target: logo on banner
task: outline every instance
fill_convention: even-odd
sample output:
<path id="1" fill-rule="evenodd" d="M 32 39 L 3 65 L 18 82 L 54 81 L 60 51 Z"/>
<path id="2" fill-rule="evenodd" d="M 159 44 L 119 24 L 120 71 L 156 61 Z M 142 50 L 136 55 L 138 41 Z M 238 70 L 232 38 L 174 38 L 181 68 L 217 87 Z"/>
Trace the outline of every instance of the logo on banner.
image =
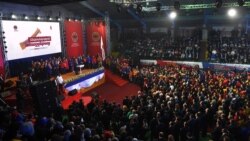
<path id="1" fill-rule="evenodd" d="M 100 40 L 100 36 L 99 32 L 93 32 L 92 35 L 92 40 L 95 42 L 99 42 Z"/>
<path id="2" fill-rule="evenodd" d="M 78 39 L 79 39 L 78 36 L 77 32 L 73 32 L 71 35 L 71 37 L 73 44 L 72 42 L 71 47 L 78 47 L 79 46 Z"/>
<path id="3" fill-rule="evenodd" d="M 78 42 L 78 34 L 75 32 L 73 32 L 71 36 L 72 37 L 72 41 L 75 43 Z"/>

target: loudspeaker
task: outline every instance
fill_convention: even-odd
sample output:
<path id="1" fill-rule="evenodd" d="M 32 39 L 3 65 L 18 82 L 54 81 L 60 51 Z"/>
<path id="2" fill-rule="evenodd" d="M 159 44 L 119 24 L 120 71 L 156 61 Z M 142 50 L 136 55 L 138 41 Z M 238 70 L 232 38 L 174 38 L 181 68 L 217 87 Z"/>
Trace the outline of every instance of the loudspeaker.
<path id="1" fill-rule="evenodd" d="M 69 91 L 68 95 L 71 96 L 75 95 L 76 93 L 77 95 L 77 89 L 72 89 L 74 90 Z"/>
<path id="2" fill-rule="evenodd" d="M 60 106 L 60 102 L 57 97 L 57 88 L 55 82 L 56 81 L 52 81 L 48 80 L 46 81 L 40 82 L 36 84 L 31 86 L 30 88 L 30 92 L 33 100 L 34 105 L 36 110 L 40 116 L 49 116 L 53 113 L 55 113 Z"/>

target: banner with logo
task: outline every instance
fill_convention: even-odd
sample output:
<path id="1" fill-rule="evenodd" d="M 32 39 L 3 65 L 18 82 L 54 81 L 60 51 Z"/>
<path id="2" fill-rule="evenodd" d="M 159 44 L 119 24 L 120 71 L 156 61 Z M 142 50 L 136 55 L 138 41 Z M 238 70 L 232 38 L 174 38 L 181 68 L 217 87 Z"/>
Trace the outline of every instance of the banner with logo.
<path id="1" fill-rule="evenodd" d="M 105 58 L 105 55 L 107 51 L 106 42 L 106 26 L 104 21 L 90 21 L 87 25 L 87 54 L 91 56 L 93 56 L 97 55 L 97 54 L 102 56 L 102 58 Z"/>
<path id="2" fill-rule="evenodd" d="M 79 21 L 65 21 L 64 23 L 65 27 L 66 41 L 67 46 L 66 48 L 67 56 L 70 57 L 77 57 L 81 55 L 83 55 L 83 30 L 82 23 Z"/>

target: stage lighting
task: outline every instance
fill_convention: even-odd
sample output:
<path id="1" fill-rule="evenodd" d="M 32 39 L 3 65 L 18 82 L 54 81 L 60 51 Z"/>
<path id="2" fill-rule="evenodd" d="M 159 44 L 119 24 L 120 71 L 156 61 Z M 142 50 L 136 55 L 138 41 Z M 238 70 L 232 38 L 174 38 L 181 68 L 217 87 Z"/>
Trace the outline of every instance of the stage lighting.
<path id="1" fill-rule="evenodd" d="M 27 20 L 30 18 L 27 16 L 25 16 L 24 19 Z"/>
<path id="2" fill-rule="evenodd" d="M 116 6 L 118 14 L 119 13 L 122 11 L 122 6 L 118 4 Z"/>
<path id="3" fill-rule="evenodd" d="M 228 12 L 228 16 L 231 17 L 235 17 L 237 13 L 238 12 L 234 9 L 229 9 Z"/>
<path id="4" fill-rule="evenodd" d="M 237 0 L 239 6 L 243 6 L 245 4 L 245 0 Z"/>
<path id="5" fill-rule="evenodd" d="M 180 2 L 179 1 L 175 1 L 174 4 L 174 8 L 175 10 L 179 10 L 180 8 Z"/>
<path id="6" fill-rule="evenodd" d="M 141 4 L 137 4 L 137 8 L 136 8 L 138 13 L 142 12 L 143 7 L 142 6 Z"/>
<path id="7" fill-rule="evenodd" d="M 176 18 L 177 14 L 177 13 L 173 11 L 169 14 L 169 18 L 173 20 Z"/>
<path id="8" fill-rule="evenodd" d="M 156 5 L 156 10 L 159 11 L 161 10 L 161 3 L 159 1 Z"/>
<path id="9" fill-rule="evenodd" d="M 61 18 L 59 17 L 56 19 L 59 21 L 61 21 Z"/>
<path id="10" fill-rule="evenodd" d="M 54 19 L 51 17 L 49 17 L 49 20 L 52 21 Z"/>
<path id="11" fill-rule="evenodd" d="M 16 19 L 17 18 L 15 14 L 12 14 L 11 17 L 12 19 Z"/>
<path id="12" fill-rule="evenodd" d="M 216 0 L 215 4 L 216 8 L 221 8 L 222 6 L 222 0 Z"/>
<path id="13" fill-rule="evenodd" d="M 40 20 L 42 18 L 39 16 L 37 16 L 37 20 Z"/>
<path id="14" fill-rule="evenodd" d="M 81 22 L 84 22 L 83 18 L 82 20 L 81 18 Z"/>

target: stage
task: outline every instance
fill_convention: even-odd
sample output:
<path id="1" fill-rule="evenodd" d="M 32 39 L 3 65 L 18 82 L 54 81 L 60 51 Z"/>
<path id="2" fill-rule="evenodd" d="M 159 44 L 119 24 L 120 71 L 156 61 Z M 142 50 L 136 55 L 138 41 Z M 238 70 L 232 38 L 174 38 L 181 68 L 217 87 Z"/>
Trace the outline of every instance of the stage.
<path id="1" fill-rule="evenodd" d="M 81 73 L 76 75 L 75 72 L 72 72 L 64 74 L 62 76 L 66 84 L 65 84 L 64 88 L 66 89 L 64 94 L 64 98 L 61 102 L 61 104 L 64 109 L 68 109 L 69 105 L 74 101 L 78 101 L 77 102 L 81 99 L 83 100 L 85 105 L 89 103 L 91 101 L 91 97 L 84 96 L 84 92 L 85 93 L 105 83 L 105 81 L 104 68 L 100 67 L 102 68 L 94 69 L 85 69 L 81 70 Z M 16 88 L 16 81 L 18 80 L 17 76 L 12 78 L 8 79 L 5 82 L 10 81 L 14 82 L 12 86 L 6 89 L 6 96 L 4 96 L 4 100 L 9 104 L 14 107 L 16 103 L 16 97 L 15 95 L 16 91 L 15 86 Z M 77 93 L 75 95 L 69 96 L 68 93 L 75 89 L 77 89 Z M 25 100 L 28 101 L 32 101 L 32 99 L 30 95 L 29 94 L 25 96 Z"/>

